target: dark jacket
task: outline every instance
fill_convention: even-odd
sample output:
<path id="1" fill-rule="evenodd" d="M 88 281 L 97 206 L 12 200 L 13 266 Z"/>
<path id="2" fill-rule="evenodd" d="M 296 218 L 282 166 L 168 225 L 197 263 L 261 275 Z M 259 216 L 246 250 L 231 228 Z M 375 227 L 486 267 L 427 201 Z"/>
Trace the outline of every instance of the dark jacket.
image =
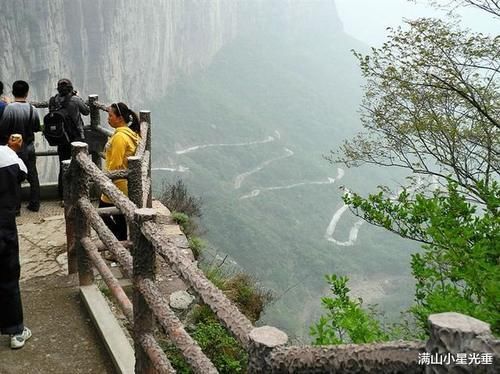
<path id="1" fill-rule="evenodd" d="M 30 104 L 25 102 L 14 102 L 7 105 L 4 110 L 2 117 L 0 120 L 0 144 L 6 144 L 11 134 L 17 133 L 23 135 L 23 143 L 28 145 L 34 142 L 34 133 L 40 131 L 40 122 L 37 110 Z"/>
<path id="2" fill-rule="evenodd" d="M 23 313 L 19 285 L 20 272 L 19 247 L 15 215 L 16 209 L 20 198 L 19 194 L 20 192 L 19 183 L 26 173 L 26 167 L 13 150 L 6 146 L 0 146 L 0 309 L 0 332 L 3 334 L 16 334 L 23 330 Z"/>
<path id="3" fill-rule="evenodd" d="M 84 124 L 81 115 L 87 115 L 90 113 L 90 109 L 88 105 L 86 105 L 82 98 L 78 96 L 70 94 L 69 101 L 67 96 L 61 96 L 59 93 L 49 99 L 49 111 L 53 111 L 56 110 L 62 106 L 65 108 L 68 114 L 76 128 L 80 136 L 80 140 L 84 138 L 84 129 L 83 131 Z M 73 135 L 71 141 L 78 140 Z"/>
<path id="4" fill-rule="evenodd" d="M 14 217 L 20 198 L 20 194 L 19 183 L 25 178 L 27 171 L 25 164 L 19 158 L 16 153 L 7 146 L 0 146 L 0 220 L 7 217 L 5 216 Z"/>
<path id="5" fill-rule="evenodd" d="M 0 118 L 2 117 L 3 113 L 4 110 L 7 105 L 5 102 L 0 99 Z"/>

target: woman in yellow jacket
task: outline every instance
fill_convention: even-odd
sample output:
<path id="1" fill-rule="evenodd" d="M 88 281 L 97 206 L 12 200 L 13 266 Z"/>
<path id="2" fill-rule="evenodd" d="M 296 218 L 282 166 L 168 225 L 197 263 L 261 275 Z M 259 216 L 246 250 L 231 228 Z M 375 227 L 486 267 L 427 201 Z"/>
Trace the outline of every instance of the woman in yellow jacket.
<path id="1" fill-rule="evenodd" d="M 126 104 L 119 102 L 111 105 L 108 109 L 108 124 L 116 130 L 105 146 L 105 167 L 107 171 L 113 171 L 127 169 L 128 165 L 127 157 L 134 155 L 140 139 L 139 133 L 140 129 L 139 120 L 135 112 L 129 109 Z M 105 223 L 119 240 L 127 240 L 127 224 L 124 215 L 113 215 L 102 217 Z M 128 196 L 128 183 L 127 179 L 118 179 L 113 182 L 124 194 Z M 99 207 L 110 207 L 114 206 L 109 198 L 103 194 L 100 202 Z"/>

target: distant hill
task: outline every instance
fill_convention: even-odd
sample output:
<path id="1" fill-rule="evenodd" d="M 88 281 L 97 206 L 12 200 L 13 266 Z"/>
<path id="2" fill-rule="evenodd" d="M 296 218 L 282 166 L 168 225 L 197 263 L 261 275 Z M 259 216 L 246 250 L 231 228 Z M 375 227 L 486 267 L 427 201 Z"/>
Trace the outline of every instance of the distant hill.
<path id="1" fill-rule="evenodd" d="M 206 237 L 213 251 L 229 255 L 241 268 L 257 277 L 263 285 L 274 290 L 278 298 L 267 311 L 262 321 L 285 329 L 290 334 L 305 338 L 310 322 L 318 316 L 320 297 L 326 292 L 323 274 L 334 272 L 351 275 L 354 292 L 372 302 L 384 303 L 386 309 L 396 311 L 409 303 L 413 294 L 408 274 L 409 252 L 407 243 L 385 232 L 363 225 L 347 211 L 341 215 L 333 233 L 335 243 L 326 239 L 325 235 L 335 213 L 342 207 L 340 185 L 345 185 L 356 191 L 369 191 L 388 179 L 388 172 L 374 169 L 339 170 L 321 157 L 360 128 L 357 112 L 361 95 L 361 77 L 350 49 L 362 50 L 367 47 L 346 35 L 338 28 L 327 27 L 324 33 L 283 33 L 272 25 L 239 36 L 219 51 L 207 68 L 191 76 L 179 79 L 166 96 L 155 101 L 152 107 L 154 115 L 154 166 L 184 171 L 157 171 L 154 175 L 157 191 L 162 180 L 172 181 L 181 177 L 194 194 L 204 199 L 202 224 L 208 230 Z M 353 227 L 359 228 L 359 236 L 349 245 L 349 236 Z"/>

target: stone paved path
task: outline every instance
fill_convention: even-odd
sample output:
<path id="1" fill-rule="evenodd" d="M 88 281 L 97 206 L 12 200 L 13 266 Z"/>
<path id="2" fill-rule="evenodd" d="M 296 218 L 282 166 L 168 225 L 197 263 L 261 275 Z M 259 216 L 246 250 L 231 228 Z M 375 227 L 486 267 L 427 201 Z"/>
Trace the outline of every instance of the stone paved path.
<path id="1" fill-rule="evenodd" d="M 14 351 L 9 348 L 9 340 L 7 336 L 0 336 L 0 374 L 90 373 L 114 373 L 114 369 L 109 357 L 80 299 L 78 292 L 78 282 L 76 276 L 67 276 L 67 269 L 65 249 L 65 228 L 62 208 L 55 202 L 43 202 L 40 213 L 32 213 L 23 208 L 21 215 L 17 220 L 20 243 L 21 271 L 21 288 L 26 324 L 33 330 L 33 336 L 21 350 Z"/>
<path id="2" fill-rule="evenodd" d="M 54 274 L 62 275 L 67 274 L 67 264 L 66 245 L 64 215 L 51 216 L 34 223 L 26 223 L 18 226 L 18 232 L 20 243 L 20 255 L 22 272 L 21 277 L 21 282 L 36 277 Z"/>

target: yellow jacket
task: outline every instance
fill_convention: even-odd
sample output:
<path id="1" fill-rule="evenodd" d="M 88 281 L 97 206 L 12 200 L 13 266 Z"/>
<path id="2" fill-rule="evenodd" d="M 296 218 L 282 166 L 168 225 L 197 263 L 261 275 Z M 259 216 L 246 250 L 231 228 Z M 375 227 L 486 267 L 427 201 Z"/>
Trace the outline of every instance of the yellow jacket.
<path id="1" fill-rule="evenodd" d="M 114 133 L 105 146 L 105 169 L 108 171 L 113 171 L 127 169 L 128 165 L 127 157 L 134 155 L 138 144 L 140 140 L 140 136 L 128 127 L 124 126 L 122 127 L 116 128 Z M 116 186 L 128 197 L 128 183 L 127 179 L 118 179 L 113 181 Z M 107 196 L 103 194 L 100 199 L 107 203 L 113 203 Z"/>

